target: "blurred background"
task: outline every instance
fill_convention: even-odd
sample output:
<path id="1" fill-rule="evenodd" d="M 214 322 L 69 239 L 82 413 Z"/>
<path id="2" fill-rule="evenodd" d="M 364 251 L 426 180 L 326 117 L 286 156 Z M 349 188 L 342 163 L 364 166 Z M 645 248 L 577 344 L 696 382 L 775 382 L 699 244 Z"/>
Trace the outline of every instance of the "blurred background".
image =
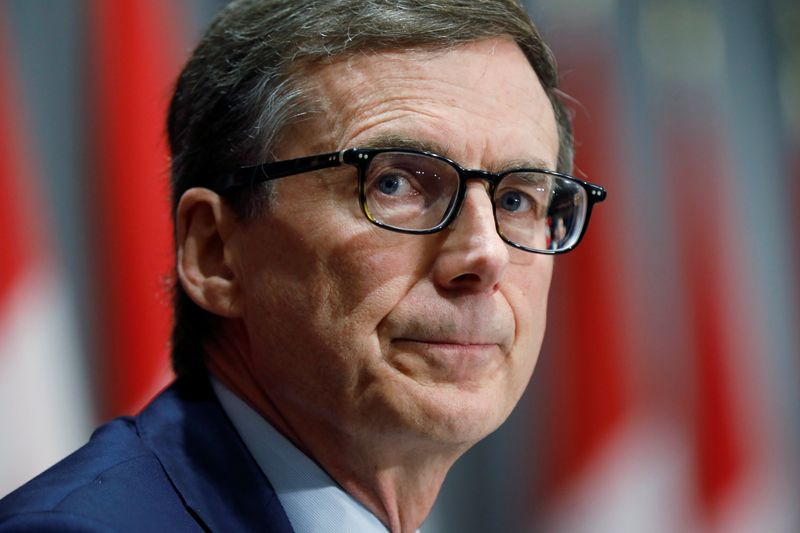
<path id="1" fill-rule="evenodd" d="M 609 199 L 596 210 L 588 236 L 574 253 L 556 259 L 547 338 L 530 388 L 508 423 L 470 452 L 454 469 L 423 532 L 547 531 L 564 532 L 800 532 L 800 217 L 800 3 L 792 0 L 533 0 L 526 4 L 559 59 L 563 85 L 575 112 L 578 175 L 608 187 Z M 164 119 L 173 80 L 221 0 L 1 0 L 0 11 L 0 497 L 84 443 L 97 423 L 136 411 L 169 380 L 168 347 L 171 257 Z"/>

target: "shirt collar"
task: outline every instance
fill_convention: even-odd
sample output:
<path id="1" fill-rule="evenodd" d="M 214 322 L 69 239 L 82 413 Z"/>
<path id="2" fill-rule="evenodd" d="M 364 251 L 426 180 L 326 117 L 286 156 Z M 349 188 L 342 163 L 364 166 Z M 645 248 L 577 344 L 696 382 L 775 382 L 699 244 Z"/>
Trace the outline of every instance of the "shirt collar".
<path id="1" fill-rule="evenodd" d="M 368 510 L 333 481 L 323 469 L 298 449 L 266 420 L 215 378 L 211 377 L 212 386 L 224 410 L 258 465 L 269 480 L 296 533 L 324 531 L 333 533 L 357 531 L 367 533 L 388 533 L 386 527 Z"/>

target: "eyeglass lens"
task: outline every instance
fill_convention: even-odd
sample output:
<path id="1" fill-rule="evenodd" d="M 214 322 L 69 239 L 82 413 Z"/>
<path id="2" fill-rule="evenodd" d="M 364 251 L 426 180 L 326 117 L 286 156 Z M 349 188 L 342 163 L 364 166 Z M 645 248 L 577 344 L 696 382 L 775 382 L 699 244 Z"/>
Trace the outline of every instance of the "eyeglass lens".
<path id="1" fill-rule="evenodd" d="M 368 217 L 378 223 L 397 229 L 409 231 L 425 231 L 439 226 L 453 210 L 460 183 L 458 170 L 446 161 L 422 154 L 399 152 L 382 152 L 373 157 L 364 176 L 364 208 Z M 572 246 L 580 236 L 586 216 L 587 199 L 585 190 L 578 184 L 568 179 L 540 172 L 525 171 L 505 174 L 495 188 L 493 201 L 497 230 L 504 239 L 528 249 L 558 251 Z"/>

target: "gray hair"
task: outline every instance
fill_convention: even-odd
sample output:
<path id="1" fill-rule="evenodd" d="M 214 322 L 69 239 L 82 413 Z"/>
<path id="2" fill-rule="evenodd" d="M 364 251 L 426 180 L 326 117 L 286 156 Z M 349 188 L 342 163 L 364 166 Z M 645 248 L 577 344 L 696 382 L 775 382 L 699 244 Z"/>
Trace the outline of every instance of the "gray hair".
<path id="1" fill-rule="evenodd" d="M 556 114 L 559 137 L 558 171 L 571 172 L 573 148 L 571 120 L 560 98 L 555 60 L 522 6 L 515 0 L 301 0 L 240 0 L 230 3 L 217 16 L 178 78 L 168 115 L 168 132 L 172 158 L 172 198 L 174 214 L 181 195 L 191 187 L 212 187 L 217 177 L 239 167 L 272 160 L 275 147 L 284 129 L 315 110 L 314 92 L 304 83 L 310 67 L 355 54 L 391 50 L 398 51 L 448 49 L 463 43 L 508 35 L 518 44 L 537 74 Z M 176 282 L 175 293 L 175 323 L 172 339 L 172 363 L 179 376 L 203 365 L 203 345 L 213 328 L 214 317 L 194 304 Z M 228 199 L 238 216 L 248 220 L 267 208 L 268 189 L 243 190 Z"/>

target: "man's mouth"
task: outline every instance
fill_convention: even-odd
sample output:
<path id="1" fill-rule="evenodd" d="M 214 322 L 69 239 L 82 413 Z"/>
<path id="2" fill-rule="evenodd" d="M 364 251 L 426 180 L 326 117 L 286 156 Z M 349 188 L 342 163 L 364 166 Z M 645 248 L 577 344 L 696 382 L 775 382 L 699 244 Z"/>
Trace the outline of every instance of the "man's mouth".
<path id="1" fill-rule="evenodd" d="M 501 363 L 504 353 L 498 343 L 458 339 L 402 338 L 393 339 L 392 344 L 395 349 L 394 361 L 400 364 L 406 374 L 423 374 L 434 381 L 451 382 L 467 382 L 476 381 Z"/>

